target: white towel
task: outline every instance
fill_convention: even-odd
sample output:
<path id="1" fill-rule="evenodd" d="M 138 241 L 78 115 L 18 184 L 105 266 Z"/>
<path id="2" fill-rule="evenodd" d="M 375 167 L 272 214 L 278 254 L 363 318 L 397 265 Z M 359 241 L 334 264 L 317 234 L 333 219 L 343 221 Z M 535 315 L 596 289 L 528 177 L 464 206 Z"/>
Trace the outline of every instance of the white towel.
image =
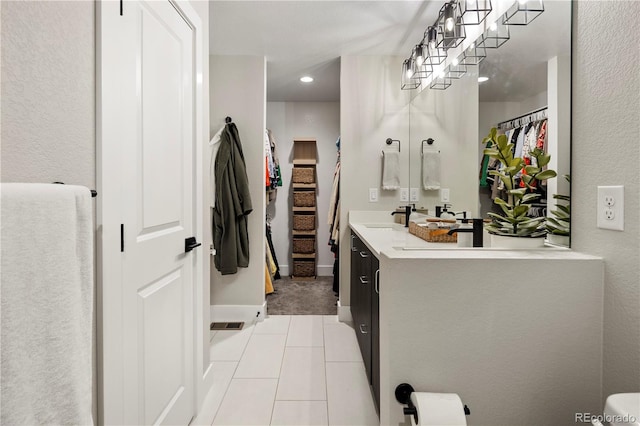
<path id="1" fill-rule="evenodd" d="M 1 408 L 0 423 L 8 425 L 43 424 L 66 424 L 83 425 L 92 424 L 92 399 L 93 291 L 94 287 L 93 266 L 93 217 L 90 191 L 86 187 L 51 184 L 3 184 L 1 186 L 1 269 Z"/>
<path id="2" fill-rule="evenodd" d="M 424 151 L 422 158 L 422 181 L 424 190 L 436 190 L 440 189 L 440 173 L 441 169 L 440 160 L 440 152 L 435 150 L 433 151 Z"/>
<path id="3" fill-rule="evenodd" d="M 383 164 L 382 187 L 383 190 L 395 190 L 399 189 L 400 185 L 399 175 L 400 159 L 398 151 L 384 150 L 383 153 Z"/>

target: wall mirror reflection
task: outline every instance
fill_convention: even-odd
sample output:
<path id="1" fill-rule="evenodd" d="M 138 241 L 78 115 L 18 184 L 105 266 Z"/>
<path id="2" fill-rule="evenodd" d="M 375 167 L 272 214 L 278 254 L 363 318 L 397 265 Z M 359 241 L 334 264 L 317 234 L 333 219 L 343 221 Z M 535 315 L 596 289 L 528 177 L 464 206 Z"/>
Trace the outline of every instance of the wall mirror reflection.
<path id="1" fill-rule="evenodd" d="M 532 204 L 527 215 L 534 217 L 545 216 L 549 232 L 546 239 L 555 244 L 569 245 L 567 216 L 570 211 L 570 160 L 571 116 L 570 103 L 571 71 L 571 2 L 544 2 L 544 12 L 527 25 L 501 25 L 503 18 L 485 23 L 485 36 L 492 34 L 500 36 L 489 41 L 479 36 L 472 45 L 466 44 L 468 53 L 484 47 L 487 56 L 476 65 L 467 65 L 463 73 L 448 73 L 443 80 L 451 84 L 443 90 L 429 87 L 413 91 L 410 107 L 410 184 L 419 190 L 418 207 L 424 207 L 435 215 L 437 206 L 459 217 L 465 215 L 489 219 L 489 212 L 501 212 L 501 207 L 495 203 L 496 197 L 504 196 L 504 183 L 490 172 L 499 168 L 499 162 L 484 155 L 482 141 L 494 126 L 514 144 L 513 154 L 523 158 L 527 164 L 531 163 L 531 152 L 536 146 L 552 157 L 546 167 L 557 171 L 557 177 L 543 182 L 530 191 L 540 195 Z M 473 54 L 458 56 L 460 63 L 469 56 L 468 63 L 473 63 Z M 440 166 L 434 177 L 434 164 Z M 517 176 L 516 185 L 520 185 L 521 176 Z M 453 66 L 449 60 L 449 72 Z"/>

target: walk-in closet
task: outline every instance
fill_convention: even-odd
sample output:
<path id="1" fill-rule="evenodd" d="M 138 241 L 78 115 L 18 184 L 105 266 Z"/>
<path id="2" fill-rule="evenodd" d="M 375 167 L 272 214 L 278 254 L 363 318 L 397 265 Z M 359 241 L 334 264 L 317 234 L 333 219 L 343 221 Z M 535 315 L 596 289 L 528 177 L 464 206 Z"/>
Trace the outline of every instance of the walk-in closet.
<path id="1" fill-rule="evenodd" d="M 270 95 L 268 90 L 266 121 L 270 144 L 278 154 L 278 167 L 281 184 L 276 191 L 268 189 L 265 216 L 267 233 L 270 243 L 267 258 L 277 259 L 277 268 L 268 265 L 265 277 L 267 291 L 266 302 L 268 314 L 299 315 L 335 315 L 337 311 L 338 289 L 338 273 L 337 258 L 339 237 L 339 100 L 317 102 L 312 94 L 305 97 L 310 101 L 287 101 L 286 95 L 275 93 Z M 269 165 L 267 147 L 265 142 L 265 154 Z M 305 83 L 301 83 L 300 91 L 305 89 Z M 272 101 L 270 97 L 282 100 Z"/>

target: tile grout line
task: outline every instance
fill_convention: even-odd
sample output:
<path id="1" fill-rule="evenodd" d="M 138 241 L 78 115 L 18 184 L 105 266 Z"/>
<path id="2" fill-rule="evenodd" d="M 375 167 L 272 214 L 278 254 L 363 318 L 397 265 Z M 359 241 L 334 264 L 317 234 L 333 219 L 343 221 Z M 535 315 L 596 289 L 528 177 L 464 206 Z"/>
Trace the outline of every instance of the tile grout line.
<path id="1" fill-rule="evenodd" d="M 212 421 L 211 426 L 214 424 L 221 407 L 222 406 L 227 395 L 229 389 L 234 378 L 233 378 L 238 367 L 239 363 L 239 361 L 237 361 L 230 380 L 225 389 L 224 392 Z M 228 361 L 222 361 L 225 362 L 230 362 Z"/>
<path id="2" fill-rule="evenodd" d="M 325 327 L 324 318 L 322 318 L 323 324 L 322 323 L 323 339 L 324 364 L 325 370 L 325 389 L 326 405 L 327 425 L 330 425 L 329 412 L 329 391 L 327 375 L 328 374 L 327 365 L 326 339 Z"/>
<path id="3" fill-rule="evenodd" d="M 235 378 L 235 375 L 245 353 L 247 347 L 255 329 L 255 325 L 252 324 L 250 327 L 254 327 L 249 334 L 249 338 L 243 349 L 241 356 L 237 363 L 230 380 L 226 388 L 223 396 L 217 410 L 212 423 L 212 426 L 219 413 L 220 409 L 224 402 L 231 384 Z"/>
<path id="4" fill-rule="evenodd" d="M 289 323 L 287 328 L 287 332 L 285 336 L 283 352 L 281 360 L 281 364 L 277 380 L 275 394 L 274 392 L 274 397 L 272 405 L 272 410 L 270 418 L 269 425 L 271 425 L 273 421 L 273 417 L 275 410 L 275 406 L 277 399 L 278 390 L 283 367 L 284 365 L 284 357 L 286 352 L 288 336 L 291 325 L 291 320 L 293 319 L 289 315 Z"/>

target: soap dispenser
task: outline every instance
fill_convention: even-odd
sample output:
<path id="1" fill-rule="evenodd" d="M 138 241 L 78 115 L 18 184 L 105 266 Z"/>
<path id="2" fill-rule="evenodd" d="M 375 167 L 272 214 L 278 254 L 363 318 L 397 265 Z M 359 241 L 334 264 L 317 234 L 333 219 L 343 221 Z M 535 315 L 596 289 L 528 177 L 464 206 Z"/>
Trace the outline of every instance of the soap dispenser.
<path id="1" fill-rule="evenodd" d="M 445 219 L 450 219 L 455 218 L 455 214 L 454 214 L 448 210 L 448 209 L 452 207 L 451 204 L 444 203 L 440 216 L 440 218 Z"/>

